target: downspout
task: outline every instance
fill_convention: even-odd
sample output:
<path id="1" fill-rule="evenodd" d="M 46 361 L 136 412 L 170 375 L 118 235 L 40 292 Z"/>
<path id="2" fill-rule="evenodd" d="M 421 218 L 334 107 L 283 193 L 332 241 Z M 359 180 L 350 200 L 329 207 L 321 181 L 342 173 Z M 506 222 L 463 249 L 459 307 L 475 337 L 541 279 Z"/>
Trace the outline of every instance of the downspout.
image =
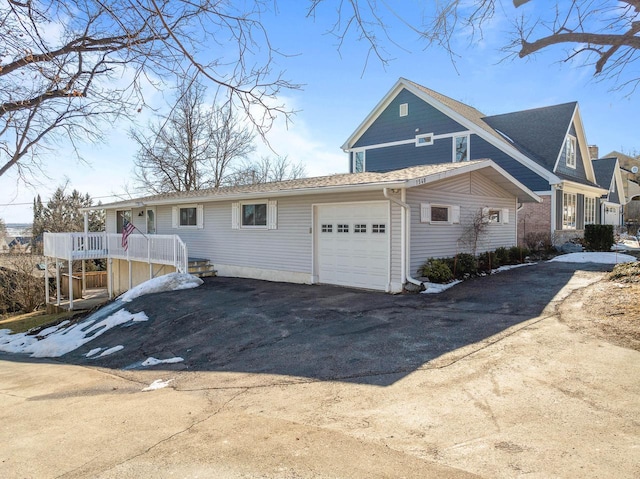
<path id="1" fill-rule="evenodd" d="M 409 273 L 410 267 L 410 232 L 411 214 L 410 206 L 406 203 L 397 199 L 389 195 L 388 188 L 384 187 L 383 190 L 384 197 L 401 207 L 403 210 L 402 222 L 404 223 L 401 229 L 401 255 L 402 259 L 401 268 L 401 279 L 403 283 L 406 281 L 418 286 L 422 289 L 424 287 L 423 283 L 413 278 Z"/>

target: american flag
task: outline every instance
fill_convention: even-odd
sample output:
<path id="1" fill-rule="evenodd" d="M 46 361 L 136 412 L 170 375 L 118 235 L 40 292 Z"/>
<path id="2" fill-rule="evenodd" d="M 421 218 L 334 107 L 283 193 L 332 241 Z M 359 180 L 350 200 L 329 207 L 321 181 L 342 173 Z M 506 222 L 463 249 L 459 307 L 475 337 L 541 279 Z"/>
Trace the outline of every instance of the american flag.
<path id="1" fill-rule="evenodd" d="M 122 233 L 122 238 L 121 242 L 124 249 L 126 252 L 128 249 L 128 238 L 130 234 L 134 231 L 135 227 L 132 223 L 124 219 L 124 223 Z"/>

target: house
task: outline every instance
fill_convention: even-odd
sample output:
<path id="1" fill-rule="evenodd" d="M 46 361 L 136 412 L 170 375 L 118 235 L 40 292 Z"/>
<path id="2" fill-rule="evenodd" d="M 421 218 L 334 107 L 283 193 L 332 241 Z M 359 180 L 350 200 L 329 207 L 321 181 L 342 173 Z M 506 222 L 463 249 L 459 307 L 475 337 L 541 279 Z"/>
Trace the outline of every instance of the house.
<path id="1" fill-rule="evenodd" d="M 592 161 L 598 184 L 607 188 L 607 193 L 601 197 L 600 204 L 600 212 L 601 224 L 607 224 L 617 226 L 623 225 L 623 205 L 627 203 L 625 196 L 624 183 L 619 163 L 617 158 L 603 158 Z"/>
<path id="2" fill-rule="evenodd" d="M 518 239 L 523 242 L 529 235 L 546 235 L 557 244 L 583 234 L 584 224 L 601 222 L 598 205 L 599 199 L 609 191 L 598 185 L 592 165 L 578 104 L 575 102 L 491 116 L 486 116 L 477 109 L 401 77 L 345 142 L 342 147 L 349 155 L 349 165 L 352 172 L 379 172 L 419 165 L 466 162 L 483 158 L 490 159 L 542 199 L 541 203 L 531 202 L 518 206 Z"/>
<path id="3" fill-rule="evenodd" d="M 624 224 L 628 225 L 636 225 L 633 232 L 637 231 L 637 226 L 640 222 L 640 157 L 633 157 L 613 150 L 602 158 L 616 158 L 620 166 L 624 187 L 625 197 L 627 202 L 624 206 L 623 211 Z"/>
<path id="4" fill-rule="evenodd" d="M 517 209 L 519 205 L 539 201 L 539 197 L 492 160 L 481 160 L 417 166 L 386 172 L 352 173 L 263 184 L 164 194 L 101 205 L 106 211 L 106 233 L 77 233 L 72 240 L 62 234 L 44 234 L 45 255 L 56 260 L 94 258 L 101 255 L 108 258 L 110 291 L 118 292 L 159 274 L 175 270 L 184 271 L 186 255 L 213 263 L 219 275 L 311 284 L 320 283 L 364 288 L 399 293 L 407 282 L 420 284 L 412 277 L 428 257 L 452 256 L 464 250 L 465 230 L 479 211 L 486 212 L 489 222 L 486 237 L 481 238 L 480 251 L 515 245 Z M 123 251 L 121 235 L 125 219 L 132 222 L 138 231 L 127 237 L 128 249 Z"/>

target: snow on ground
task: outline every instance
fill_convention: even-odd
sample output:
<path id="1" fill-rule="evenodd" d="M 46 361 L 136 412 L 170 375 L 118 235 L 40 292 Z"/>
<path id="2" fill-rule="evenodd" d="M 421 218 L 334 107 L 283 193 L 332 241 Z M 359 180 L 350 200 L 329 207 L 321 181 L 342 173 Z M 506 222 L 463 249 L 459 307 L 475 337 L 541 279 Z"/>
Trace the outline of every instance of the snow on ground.
<path id="1" fill-rule="evenodd" d="M 203 280 L 190 274 L 176 273 L 169 274 L 153 278 L 131 289 L 118 298 L 124 302 L 128 302 L 140 296 L 153 293 L 194 288 L 203 284 Z"/>
<path id="2" fill-rule="evenodd" d="M 171 379 L 164 381 L 160 379 L 156 380 L 147 387 L 141 390 L 145 392 L 150 391 L 167 387 L 169 383 L 173 381 L 173 379 Z"/>
<path id="3" fill-rule="evenodd" d="M 59 357 L 98 337 L 110 329 L 131 321 L 136 322 L 149 320 L 145 313 L 141 312 L 133 314 L 122 308 L 111 315 L 99 320 L 93 319 L 93 315 L 78 323 L 66 328 L 67 321 L 41 331 L 36 335 L 30 335 L 26 333 L 10 334 L 10 330 L 0 330 L 0 350 L 5 352 L 30 354 L 31 357 Z"/>
<path id="4" fill-rule="evenodd" d="M 436 283 L 424 282 L 424 284 L 427 289 L 421 293 L 425 294 L 437 294 L 442 292 L 462 282 L 462 280 L 456 280 L 449 283 L 442 284 L 440 283 Z M 512 269 L 532 265 L 538 263 L 520 263 L 522 264 L 508 265 L 502 266 L 493 270 L 492 269 L 492 274 L 498 273 Z"/>
<path id="5" fill-rule="evenodd" d="M 181 357 L 175 357 L 162 360 L 154 358 L 155 357 L 148 357 L 142 364 L 142 366 L 154 366 L 160 364 L 169 364 L 176 363 L 184 361 L 185 360 Z"/>
<path id="6" fill-rule="evenodd" d="M 101 353 L 98 357 L 103 357 L 112 354 L 121 350 L 125 348 L 124 347 L 123 345 L 120 345 L 110 348 L 107 349 Z"/>
<path id="7" fill-rule="evenodd" d="M 605 264 L 614 264 L 630 262 L 635 262 L 636 258 L 630 255 L 616 252 L 581 252 L 577 253 L 572 253 L 559 255 L 548 261 L 551 262 L 585 263 L 587 262 Z"/>

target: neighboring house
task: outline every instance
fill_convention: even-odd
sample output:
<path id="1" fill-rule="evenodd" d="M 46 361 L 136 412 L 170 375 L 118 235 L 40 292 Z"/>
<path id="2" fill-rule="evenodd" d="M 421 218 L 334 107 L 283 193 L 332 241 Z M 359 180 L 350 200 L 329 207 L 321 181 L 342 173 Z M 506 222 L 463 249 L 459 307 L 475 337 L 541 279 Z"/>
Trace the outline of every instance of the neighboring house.
<path id="1" fill-rule="evenodd" d="M 617 158 L 603 158 L 592 161 L 598 184 L 608 189 L 607 193 L 601 197 L 599 206 L 600 212 L 601 223 L 610 225 L 619 226 L 623 224 L 623 207 L 627 202 L 625 197 L 624 182 Z"/>
<path id="2" fill-rule="evenodd" d="M 640 186 L 638 183 L 640 180 L 640 158 L 627 155 L 616 151 L 613 151 L 604 156 L 604 158 L 617 158 L 619 163 L 624 184 L 624 190 L 627 203 L 623 206 L 623 216 L 625 224 L 632 224 L 637 225 L 640 221 Z"/>
<path id="3" fill-rule="evenodd" d="M 205 259 L 213 263 L 219 275 L 302 283 L 321 283 L 399 292 L 427 258 L 450 256 L 464 250 L 464 235 L 472 217 L 480 211 L 486 212 L 489 223 L 478 252 L 516 244 L 516 210 L 520 204 L 539 201 L 538 196 L 491 160 L 411 167 L 384 173 L 369 172 L 293 180 L 281 182 L 159 195 L 104 205 L 108 242 L 99 242 L 95 233 L 76 234 L 74 242 L 81 257 L 85 244 L 94 252 L 109 256 L 110 286 L 116 293 L 162 272 L 147 262 L 147 246 L 153 250 L 153 241 L 177 235 L 186 246 L 189 257 Z M 124 218 L 130 220 L 142 234 L 129 235 L 129 250 L 125 254 L 119 244 Z M 72 257 L 63 251 L 53 252 L 57 235 L 46 233 L 44 253 L 50 257 Z M 60 247 L 73 243 L 61 236 Z"/>
<path id="4" fill-rule="evenodd" d="M 578 106 L 575 102 L 488 117 L 472 107 L 401 77 L 341 147 L 349 153 L 350 171 L 386 171 L 418 165 L 464 162 L 484 158 L 491 159 L 520 182 L 542 198 L 542 202 L 524 204 L 518 211 L 518 238 L 521 242 L 530 233 L 547 233 L 557 244 L 583 234 L 584 224 L 600 222 L 598 204 L 601 196 L 608 192 L 597 184 Z"/>
<path id="5" fill-rule="evenodd" d="M 6 240 L 7 252 L 16 253 L 31 253 L 31 237 L 7 237 Z"/>

